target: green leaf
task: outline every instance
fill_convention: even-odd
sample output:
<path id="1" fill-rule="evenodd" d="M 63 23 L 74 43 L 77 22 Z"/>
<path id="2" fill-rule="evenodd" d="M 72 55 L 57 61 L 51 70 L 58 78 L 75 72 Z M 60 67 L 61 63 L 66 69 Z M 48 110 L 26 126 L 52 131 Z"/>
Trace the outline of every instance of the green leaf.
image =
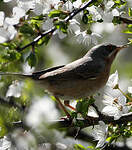
<path id="1" fill-rule="evenodd" d="M 49 41 L 51 36 L 47 35 L 45 36 L 39 40 L 37 44 L 40 45 L 44 44 L 47 45 Z"/>
<path id="2" fill-rule="evenodd" d="M 92 34 L 92 32 L 89 28 L 86 33 L 88 34 Z"/>
<path id="3" fill-rule="evenodd" d="M 75 144 L 74 146 L 75 150 L 87 150 L 83 145 L 79 144 Z"/>
<path id="4" fill-rule="evenodd" d="M 92 22 L 94 22 L 92 18 L 92 14 L 91 13 L 90 15 L 88 10 L 84 10 L 82 20 L 84 24 L 94 23 Z"/>
<path id="5" fill-rule="evenodd" d="M 3 137 L 7 132 L 7 130 L 4 124 L 4 121 L 2 116 L 0 116 L 0 137 Z"/>
<path id="6" fill-rule="evenodd" d="M 17 47 L 16 43 L 12 42 L 9 42 L 5 43 L 0 43 L 0 45 L 4 47 L 8 47 L 10 49 L 16 49 Z"/>
<path id="7" fill-rule="evenodd" d="M 132 44 L 132 39 L 130 38 L 128 38 L 129 42 L 129 44 Z"/>
<path id="8" fill-rule="evenodd" d="M 77 102 L 76 107 L 76 109 L 77 113 L 81 113 L 81 115 L 85 118 L 87 115 L 89 106 L 95 102 L 95 99 L 91 98 L 89 99 L 83 99 Z"/>
<path id="9" fill-rule="evenodd" d="M 95 147 L 93 146 L 88 146 L 87 149 L 95 149 Z"/>
<path id="10" fill-rule="evenodd" d="M 79 101 L 76 105 L 76 110 L 79 114 L 80 113 L 85 117 L 87 115 L 88 111 L 89 104 L 88 101 L 83 100 Z"/>
<path id="11" fill-rule="evenodd" d="M 44 16 L 42 15 L 34 17 L 30 20 L 32 28 L 38 31 L 39 31 L 41 27 L 43 22 L 44 22 Z"/>
<path id="12" fill-rule="evenodd" d="M 101 5 L 100 4 L 104 1 L 102 0 L 93 0 L 92 4 L 90 6 L 94 5 L 95 6 Z M 90 1 L 88 0 L 82 0 L 82 3 Z"/>
<path id="13" fill-rule="evenodd" d="M 94 6 L 98 6 L 104 1 L 102 0 L 96 0 L 93 2 Z"/>
<path id="14" fill-rule="evenodd" d="M 73 118 L 77 118 L 77 113 L 75 112 L 71 112 L 71 117 Z"/>
<path id="15" fill-rule="evenodd" d="M 132 16 L 132 8 L 129 8 L 128 13 L 131 18 Z"/>
<path id="16" fill-rule="evenodd" d="M 63 21 L 56 21 L 54 24 L 56 28 L 61 30 L 63 33 L 67 33 L 68 26 L 67 23 L 66 23 Z"/>
<path id="17" fill-rule="evenodd" d="M 86 24 L 88 23 L 88 17 L 85 13 L 82 18 L 83 23 Z"/>
<path id="18" fill-rule="evenodd" d="M 111 7 L 113 8 L 118 7 L 119 8 L 123 6 L 124 4 L 125 6 L 127 2 L 125 1 L 127 0 L 113 0 L 115 4 Z"/>
<path id="19" fill-rule="evenodd" d="M 25 23 L 24 25 L 20 27 L 20 32 L 27 35 L 27 34 L 31 36 L 32 34 L 33 36 L 34 32 L 32 28 L 29 24 Z"/>
<path id="20" fill-rule="evenodd" d="M 121 24 L 121 22 L 120 17 L 116 16 L 114 16 L 112 22 L 114 25 Z"/>
<path id="21" fill-rule="evenodd" d="M 54 10 L 50 12 L 48 16 L 51 18 L 58 17 L 62 19 L 63 19 L 69 14 L 61 10 Z"/>
<path id="22" fill-rule="evenodd" d="M 35 54 L 36 53 L 31 52 L 29 56 L 27 58 L 28 63 L 31 67 L 31 68 L 35 66 L 37 63 L 37 58 Z"/>
<path id="23" fill-rule="evenodd" d="M 132 25 L 129 25 L 125 28 L 127 29 L 123 31 L 123 33 L 132 34 Z"/>
<path id="24" fill-rule="evenodd" d="M 61 10 L 52 10 L 54 11 L 50 11 L 49 15 L 48 15 L 50 18 L 59 17 L 62 12 Z"/>
<path id="25" fill-rule="evenodd" d="M 39 15 L 39 16 L 32 17 L 31 21 L 43 21 L 44 17 L 43 15 Z"/>
<path id="26" fill-rule="evenodd" d="M 88 101 L 89 106 L 90 105 L 94 103 L 95 101 L 95 100 L 92 96 L 91 98 L 87 100 L 87 98 L 86 101 Z M 85 100 L 85 99 L 84 98 L 84 100 Z"/>
<path id="27" fill-rule="evenodd" d="M 91 14 L 89 15 L 88 16 L 88 24 L 93 23 L 94 22 L 92 18 L 92 14 Z"/>
<path id="28" fill-rule="evenodd" d="M 21 54 L 15 50 L 5 50 L 3 54 L 2 55 L 2 59 L 4 59 L 10 61 L 19 60 L 21 58 Z"/>

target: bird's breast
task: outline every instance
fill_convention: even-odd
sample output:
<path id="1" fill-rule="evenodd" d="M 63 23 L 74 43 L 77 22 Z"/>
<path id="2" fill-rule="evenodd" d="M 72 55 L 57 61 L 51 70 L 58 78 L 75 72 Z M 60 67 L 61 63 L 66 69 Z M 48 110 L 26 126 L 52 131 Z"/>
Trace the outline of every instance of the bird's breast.
<path id="1" fill-rule="evenodd" d="M 57 96 L 65 100 L 69 100 L 76 99 L 85 98 L 94 94 L 95 93 L 106 84 L 107 81 L 109 76 L 109 72 L 107 71 L 108 72 L 101 73 L 98 77 L 85 79 L 86 80 L 82 79 L 65 80 L 51 80 L 46 83 L 45 84 L 46 87 L 45 87 L 52 95 Z"/>

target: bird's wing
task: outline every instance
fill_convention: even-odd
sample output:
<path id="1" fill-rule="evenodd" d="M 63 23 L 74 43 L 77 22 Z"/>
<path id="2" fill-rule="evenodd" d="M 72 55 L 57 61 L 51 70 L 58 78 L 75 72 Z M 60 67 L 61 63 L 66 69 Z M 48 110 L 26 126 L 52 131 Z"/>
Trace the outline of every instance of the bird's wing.
<path id="1" fill-rule="evenodd" d="M 31 77 L 34 79 L 38 80 L 40 76 L 45 74 L 46 73 L 54 71 L 65 66 L 66 65 L 62 65 L 54 67 L 53 67 L 43 70 L 35 72 L 32 73 Z"/>
<path id="2" fill-rule="evenodd" d="M 104 69 L 105 68 L 105 64 L 99 61 L 98 63 L 94 63 L 96 62 L 92 60 L 91 61 L 83 58 L 82 60 L 82 58 L 69 64 L 63 67 L 53 71 L 45 73 L 46 74 L 41 75 L 39 79 L 41 80 L 45 79 L 54 80 L 64 80 L 81 79 L 91 79 L 96 78 L 97 75 L 101 73 Z"/>
<path id="3" fill-rule="evenodd" d="M 105 64 L 104 64 L 100 62 L 96 63 L 93 61 L 92 62 L 84 63 L 84 64 L 79 66 L 79 67 L 76 68 L 74 72 L 75 72 L 75 76 L 78 78 L 83 79 L 93 79 L 91 80 L 96 79 L 97 76 L 104 71 L 105 67 Z"/>

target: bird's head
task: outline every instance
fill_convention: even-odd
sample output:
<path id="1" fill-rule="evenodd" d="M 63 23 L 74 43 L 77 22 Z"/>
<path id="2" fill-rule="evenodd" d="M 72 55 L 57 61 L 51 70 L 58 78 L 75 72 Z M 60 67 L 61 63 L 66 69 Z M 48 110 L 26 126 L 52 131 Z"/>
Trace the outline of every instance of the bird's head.
<path id="1" fill-rule="evenodd" d="M 102 45 L 98 45 L 92 48 L 86 55 L 92 57 L 94 59 L 101 59 L 109 61 L 111 63 L 112 63 L 118 52 L 122 49 L 128 47 L 128 45 L 121 45 L 107 44 L 100 44 Z"/>

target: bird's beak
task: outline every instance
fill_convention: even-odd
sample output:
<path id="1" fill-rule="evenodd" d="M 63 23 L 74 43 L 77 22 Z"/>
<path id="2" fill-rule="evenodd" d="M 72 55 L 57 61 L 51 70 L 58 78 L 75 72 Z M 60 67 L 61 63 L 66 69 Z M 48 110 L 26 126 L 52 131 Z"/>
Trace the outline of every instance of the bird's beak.
<path id="1" fill-rule="evenodd" d="M 128 46 L 130 45 L 127 44 L 123 45 L 117 46 L 116 51 L 118 52 L 124 48 L 130 47 Z"/>
<path id="2" fill-rule="evenodd" d="M 119 51 L 123 49 L 124 48 L 126 48 L 130 45 L 126 44 L 125 45 L 121 45 L 117 46 L 115 50 L 109 55 L 107 60 L 110 60 L 111 64 L 112 62 Z"/>

